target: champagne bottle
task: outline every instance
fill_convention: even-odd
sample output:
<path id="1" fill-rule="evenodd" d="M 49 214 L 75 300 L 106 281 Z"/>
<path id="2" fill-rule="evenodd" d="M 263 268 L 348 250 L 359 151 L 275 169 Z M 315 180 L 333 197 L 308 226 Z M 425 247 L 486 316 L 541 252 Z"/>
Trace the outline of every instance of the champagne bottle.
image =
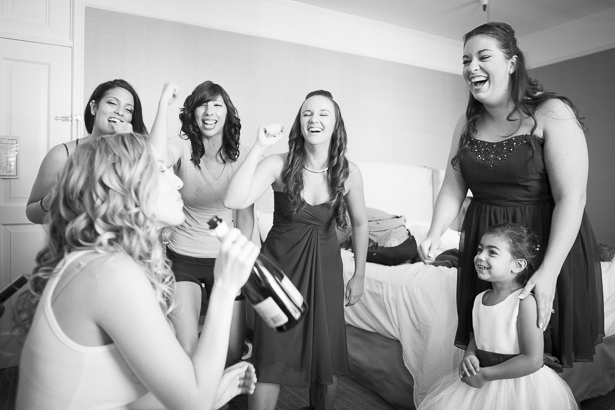
<path id="1" fill-rule="evenodd" d="M 268 326 L 279 332 L 284 332 L 295 326 L 303 317 L 307 310 L 307 305 L 301 294 L 290 280 L 276 264 L 269 258 L 261 253 L 256 260 L 249 278 L 241 291 Z M 223 238 L 230 230 L 224 221 L 216 216 L 208 221 L 209 228 L 214 230 L 218 237 Z"/>

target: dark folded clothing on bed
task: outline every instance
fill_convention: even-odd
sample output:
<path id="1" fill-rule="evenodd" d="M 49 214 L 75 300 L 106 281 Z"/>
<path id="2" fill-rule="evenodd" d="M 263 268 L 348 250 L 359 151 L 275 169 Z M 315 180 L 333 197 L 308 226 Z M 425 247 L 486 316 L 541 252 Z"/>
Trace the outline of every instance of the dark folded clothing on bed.
<path id="1" fill-rule="evenodd" d="M 458 265 L 459 250 L 457 248 L 453 248 L 445 251 L 436 257 L 433 263 L 434 266 L 442 266 L 451 268 L 459 266 Z"/>

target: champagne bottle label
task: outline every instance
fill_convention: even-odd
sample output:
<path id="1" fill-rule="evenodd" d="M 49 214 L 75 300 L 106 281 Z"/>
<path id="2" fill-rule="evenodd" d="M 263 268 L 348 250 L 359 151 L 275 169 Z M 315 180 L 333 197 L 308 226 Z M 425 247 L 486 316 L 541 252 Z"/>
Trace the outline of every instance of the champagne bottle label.
<path id="1" fill-rule="evenodd" d="M 285 289 L 289 296 L 292 300 L 297 306 L 302 306 L 303 302 L 303 297 L 301 293 L 297 289 L 287 276 L 284 276 L 281 282 L 282 287 Z"/>
<path id="2" fill-rule="evenodd" d="M 272 298 L 269 297 L 259 303 L 253 305 L 254 309 L 261 317 L 266 323 L 269 327 L 274 328 L 283 325 L 288 322 L 288 318 Z"/>
<path id="3" fill-rule="evenodd" d="M 302 314 L 301 312 L 289 297 L 283 288 L 279 284 L 275 277 L 266 269 L 262 269 L 263 275 L 267 280 L 272 290 L 280 299 L 295 319 L 299 319 Z"/>

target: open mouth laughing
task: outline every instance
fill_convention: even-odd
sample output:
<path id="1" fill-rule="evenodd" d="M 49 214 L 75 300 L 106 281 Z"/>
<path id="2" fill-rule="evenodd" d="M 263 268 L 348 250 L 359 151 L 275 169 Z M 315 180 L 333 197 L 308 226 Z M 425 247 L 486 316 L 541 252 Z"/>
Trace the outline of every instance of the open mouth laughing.
<path id="1" fill-rule="evenodd" d="M 486 83 L 487 83 L 488 79 L 487 77 L 482 75 L 477 75 L 479 76 L 474 76 L 470 78 L 470 83 L 473 90 L 478 90 L 483 88 Z"/>

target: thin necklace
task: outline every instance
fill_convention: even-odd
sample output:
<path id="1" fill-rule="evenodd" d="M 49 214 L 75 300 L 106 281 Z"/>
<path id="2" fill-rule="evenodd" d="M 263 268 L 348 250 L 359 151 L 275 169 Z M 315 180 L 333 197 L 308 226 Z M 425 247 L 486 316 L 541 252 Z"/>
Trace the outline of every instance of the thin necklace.
<path id="1" fill-rule="evenodd" d="M 315 170 L 311 169 L 304 165 L 303 168 L 308 171 L 314 173 L 323 173 L 327 171 L 328 169 L 328 167 L 325 168 L 320 170 Z"/>

